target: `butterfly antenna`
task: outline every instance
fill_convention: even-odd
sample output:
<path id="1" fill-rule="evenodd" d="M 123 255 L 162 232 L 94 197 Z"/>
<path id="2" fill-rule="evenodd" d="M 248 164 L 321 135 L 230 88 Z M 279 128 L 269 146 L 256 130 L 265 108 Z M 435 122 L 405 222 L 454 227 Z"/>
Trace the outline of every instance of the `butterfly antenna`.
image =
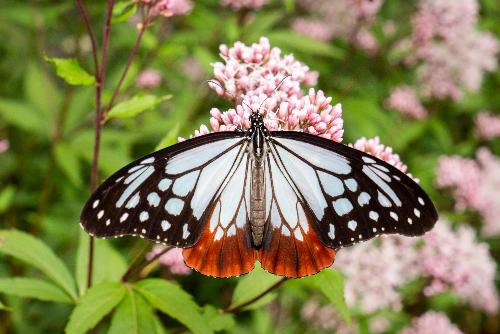
<path id="1" fill-rule="evenodd" d="M 210 79 L 212 80 L 207 80 L 207 83 L 211 83 L 216 85 L 221 88 L 224 92 L 224 94 L 226 94 L 231 97 L 235 100 L 236 100 L 236 97 L 232 94 L 226 91 L 226 90 L 218 81 L 214 80 Z M 243 104 L 248 108 L 250 109 L 253 114 L 254 112 L 254 111 L 251 107 L 251 106 L 247 104 L 243 99 L 241 102 L 241 104 Z"/>
<path id="2" fill-rule="evenodd" d="M 284 82 L 287 78 L 291 77 L 292 76 L 288 74 L 281 80 L 273 91 L 273 93 L 269 96 L 268 96 L 264 99 L 260 105 L 258 110 L 260 111 L 260 110 L 262 106 L 267 100 L 268 99 L 276 94 L 279 89 L 280 89 Z"/>

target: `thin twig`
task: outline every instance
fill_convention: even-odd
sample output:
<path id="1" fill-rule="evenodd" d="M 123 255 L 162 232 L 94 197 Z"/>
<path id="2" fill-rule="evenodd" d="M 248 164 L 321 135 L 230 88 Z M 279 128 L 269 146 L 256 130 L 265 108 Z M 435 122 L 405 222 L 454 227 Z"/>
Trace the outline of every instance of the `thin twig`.
<path id="1" fill-rule="evenodd" d="M 131 275 L 135 272 L 136 268 L 142 261 L 151 244 L 148 242 L 137 254 L 132 261 L 129 266 L 127 270 L 122 276 L 121 281 L 124 282 L 128 281 Z"/>
<path id="2" fill-rule="evenodd" d="M 106 115 L 106 113 L 110 110 L 119 94 L 122 85 L 135 58 L 136 58 L 143 35 L 147 28 L 150 19 L 149 15 L 150 15 L 148 10 L 147 12 L 143 17 L 136 40 L 130 54 L 129 55 L 126 66 L 115 88 L 107 106 L 103 111 L 103 120 Z"/>
<path id="3" fill-rule="evenodd" d="M 114 0 L 108 0 L 107 10 L 106 15 L 104 26 L 104 30 L 102 48 L 102 58 L 101 65 L 99 71 L 100 82 L 102 89 L 100 90 L 104 89 L 106 72 L 108 48 L 109 48 L 109 40 L 111 28 L 111 23 L 112 15 L 114 4 Z"/>
<path id="4" fill-rule="evenodd" d="M 238 312 L 247 306 L 251 304 L 252 304 L 260 299 L 270 292 L 274 290 L 280 286 L 286 281 L 289 279 L 287 277 L 283 277 L 282 279 L 278 281 L 273 285 L 258 295 L 251 299 L 238 305 L 231 307 L 229 307 L 223 310 L 224 313 L 236 313 Z"/>
<path id="5" fill-rule="evenodd" d="M 91 45 L 93 57 L 95 72 L 96 76 L 98 73 L 99 69 L 98 54 L 97 45 L 94 33 L 93 32 L 87 12 L 84 5 L 83 4 L 82 0 L 76 0 L 80 13 L 82 17 L 88 34 L 91 42 Z"/>

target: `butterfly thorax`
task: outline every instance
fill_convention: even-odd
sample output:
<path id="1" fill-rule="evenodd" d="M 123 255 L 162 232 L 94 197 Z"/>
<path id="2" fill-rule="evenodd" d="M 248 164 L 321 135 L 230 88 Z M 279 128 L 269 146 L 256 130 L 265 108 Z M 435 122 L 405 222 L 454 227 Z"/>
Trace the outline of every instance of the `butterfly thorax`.
<path id="1" fill-rule="evenodd" d="M 248 131 L 248 137 L 251 143 L 249 146 L 251 161 L 251 180 L 250 203 L 250 226 L 252 234 L 253 245 L 256 247 L 261 247 L 266 220 L 265 219 L 265 192 L 264 163 L 266 155 L 266 146 L 265 144 L 266 138 L 269 134 L 264 125 L 262 116 L 258 113 L 254 113 L 250 118 L 251 123 L 251 127 Z"/>

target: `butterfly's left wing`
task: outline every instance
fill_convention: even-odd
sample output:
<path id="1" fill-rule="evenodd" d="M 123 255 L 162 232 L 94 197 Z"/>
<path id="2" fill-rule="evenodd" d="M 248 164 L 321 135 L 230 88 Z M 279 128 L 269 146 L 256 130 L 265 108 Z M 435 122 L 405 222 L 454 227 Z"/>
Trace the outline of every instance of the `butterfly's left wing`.
<path id="1" fill-rule="evenodd" d="M 386 233 L 397 233 L 410 236 L 420 235 L 431 229 L 437 220 L 437 212 L 428 196 L 411 178 L 393 166 L 368 154 L 338 143 L 320 137 L 298 132 L 280 131 L 271 133 L 271 137 L 267 142 L 269 174 L 274 192 L 270 201 L 274 204 L 268 205 L 267 214 L 269 222 L 260 256 L 263 267 L 274 273 L 290 276 L 302 276 L 303 272 L 311 274 L 326 266 L 328 257 L 325 249 L 315 254 L 318 246 L 312 241 L 315 237 L 321 240 L 321 244 L 333 248 L 339 248 Z M 282 268 L 277 267 L 275 259 L 276 255 L 294 259 L 290 264 Z M 291 245 L 288 249 L 280 252 L 278 243 L 272 240 L 289 240 Z M 321 254 L 325 255 L 319 266 L 318 259 L 322 260 Z M 299 248 L 307 244 L 304 251 Z"/>
<path id="2" fill-rule="evenodd" d="M 121 169 L 100 185 L 87 202 L 81 214 L 81 224 L 89 234 L 99 237 L 107 237 L 129 235 L 137 235 L 154 241 L 185 248 L 184 253 L 186 264 L 204 274 L 221 277 L 240 275 L 249 271 L 254 267 L 255 252 L 252 247 L 248 221 L 248 189 L 248 157 L 248 142 L 242 132 L 219 132 L 195 138 L 176 144 L 142 158 Z"/>

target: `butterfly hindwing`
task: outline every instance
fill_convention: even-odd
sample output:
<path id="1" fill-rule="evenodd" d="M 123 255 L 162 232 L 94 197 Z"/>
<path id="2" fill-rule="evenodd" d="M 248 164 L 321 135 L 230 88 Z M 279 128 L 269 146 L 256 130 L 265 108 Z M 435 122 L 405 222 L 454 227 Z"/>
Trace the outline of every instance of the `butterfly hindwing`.
<path id="1" fill-rule="evenodd" d="M 437 219 L 437 213 L 431 201 L 422 189 L 407 175 L 388 163 L 362 152 L 341 144 L 319 137 L 297 132 L 280 131 L 273 132 L 269 144 L 269 154 L 282 165 L 285 173 L 297 194 L 309 209 L 311 221 L 324 244 L 330 247 L 338 248 L 385 233 L 397 233 L 410 236 L 420 235 L 432 228 Z"/>
<path id="2" fill-rule="evenodd" d="M 107 237 L 127 235 L 137 235 L 152 240 L 185 247 L 193 245 L 199 238 L 206 223 L 210 216 L 210 208 L 237 161 L 245 152 L 246 142 L 241 132 L 221 132 L 188 140 L 141 158 L 118 171 L 108 179 L 95 191 L 86 204 L 81 215 L 81 223 L 84 229 L 92 235 L 100 237 Z"/>

